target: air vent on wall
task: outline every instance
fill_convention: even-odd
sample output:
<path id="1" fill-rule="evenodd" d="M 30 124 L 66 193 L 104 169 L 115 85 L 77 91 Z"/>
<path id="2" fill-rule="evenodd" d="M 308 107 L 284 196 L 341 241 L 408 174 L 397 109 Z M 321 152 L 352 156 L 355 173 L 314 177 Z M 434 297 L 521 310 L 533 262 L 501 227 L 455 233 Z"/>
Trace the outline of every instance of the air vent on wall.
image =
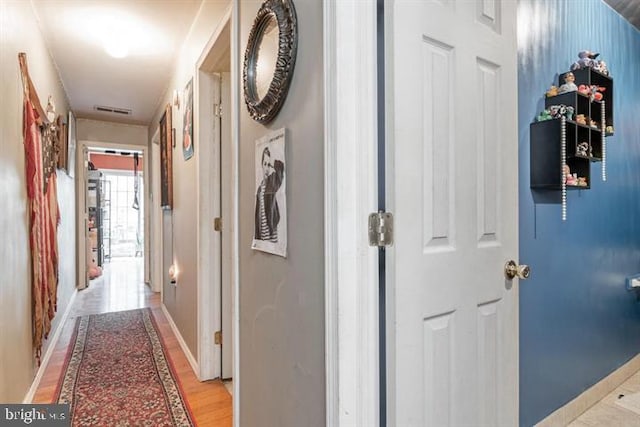
<path id="1" fill-rule="evenodd" d="M 103 112 L 119 114 L 124 115 L 131 115 L 133 110 L 122 108 L 103 106 L 99 106 L 98 105 L 94 106 L 95 111 Z"/>

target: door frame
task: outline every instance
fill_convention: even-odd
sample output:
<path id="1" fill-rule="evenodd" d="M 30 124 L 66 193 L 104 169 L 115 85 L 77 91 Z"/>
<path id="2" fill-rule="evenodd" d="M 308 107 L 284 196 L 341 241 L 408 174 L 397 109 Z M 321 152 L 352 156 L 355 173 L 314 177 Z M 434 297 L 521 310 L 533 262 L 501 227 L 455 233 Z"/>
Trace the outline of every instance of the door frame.
<path id="1" fill-rule="evenodd" d="M 87 179 L 87 165 L 84 164 L 84 150 L 93 147 L 97 147 L 117 150 L 132 151 L 141 151 L 144 159 L 149 159 L 149 151 L 147 145 L 124 144 L 111 142 L 107 142 L 84 140 L 78 140 L 77 147 L 76 165 L 76 232 L 78 236 L 77 244 L 78 250 L 77 277 L 79 281 L 83 278 L 87 277 L 86 255 L 81 255 L 86 253 L 86 239 L 80 236 L 85 236 L 85 232 L 84 228 L 87 220 L 85 213 L 86 193 L 85 183 Z M 148 233 L 151 228 L 150 207 L 151 203 L 150 196 L 149 161 L 143 160 L 143 169 L 144 207 L 144 215 L 145 245 L 144 261 L 145 271 L 145 280 L 149 277 L 150 271 L 149 264 L 150 258 Z M 84 283 L 76 283 L 77 289 L 84 289 Z"/>
<path id="2" fill-rule="evenodd" d="M 325 133 L 324 145 L 325 157 L 325 320 L 326 426 L 379 425 L 379 363 L 378 248 L 368 247 L 367 222 L 369 213 L 377 211 L 378 156 L 377 63 L 377 5 L 375 1 L 359 2 L 338 2 L 326 1 L 323 6 Z"/>
<path id="3" fill-rule="evenodd" d="M 224 216 L 224 230 L 229 233 L 232 244 L 232 260 L 237 256 L 237 207 L 238 203 L 237 156 L 238 136 L 237 127 L 238 115 L 233 108 L 234 99 L 232 95 L 230 114 L 231 128 L 231 159 L 221 159 L 220 147 L 205 143 L 213 136 L 211 127 L 201 125 L 208 122 L 206 118 L 213 114 L 213 105 L 206 104 L 212 97 L 204 95 L 213 89 L 206 69 L 206 60 L 218 41 L 226 26 L 230 24 L 231 44 L 233 44 L 233 33 L 237 26 L 237 21 L 231 18 L 236 6 L 230 3 L 195 64 L 194 73 L 194 117 L 198 118 L 194 123 L 195 140 L 200 142 L 198 149 L 196 167 L 196 191 L 198 203 L 197 220 L 197 242 L 199 258 L 197 266 L 197 289 L 198 377 L 201 381 L 221 377 L 221 360 L 222 354 L 220 346 L 214 344 L 214 333 L 221 328 L 221 277 L 218 273 L 222 267 L 221 234 L 213 230 L 213 217 Z M 221 174 L 212 172 L 211 164 L 220 164 L 220 160 L 225 160 L 231 163 L 231 188 L 232 212 L 225 216 L 220 210 L 220 200 L 216 201 L 211 188 L 221 190 Z M 238 315 L 237 298 L 233 299 L 233 326 L 234 407 L 239 394 L 235 389 L 238 385 L 236 380 L 239 355 L 237 349 L 237 319 Z M 238 287 L 238 277 L 237 262 L 233 261 L 230 266 L 234 298 Z M 231 46 L 231 62 L 232 76 L 234 64 L 233 46 Z M 237 87 L 238 81 L 232 82 L 232 93 Z M 237 417 L 234 409 L 234 424 Z"/>
<path id="4" fill-rule="evenodd" d="M 367 215 L 377 210 L 378 163 L 377 158 L 377 52 L 376 47 L 377 25 L 377 2 L 328 2 L 324 3 L 323 20 L 325 155 L 325 352 L 326 374 L 326 425 L 345 427 L 355 425 L 386 426 L 386 420 L 379 420 L 378 297 L 378 251 L 367 244 Z M 393 209 L 393 141 L 387 129 L 385 159 L 386 175 L 385 190 L 388 210 Z M 387 336 L 393 336 L 393 291 L 387 291 Z M 386 252 L 386 272 L 387 288 L 393 288 L 394 250 Z M 388 400 L 394 394 L 393 377 L 389 378 L 389 366 L 394 366 L 393 353 L 387 353 Z M 390 13 L 393 0 L 385 0 L 385 31 L 392 31 Z M 393 106 L 386 100 L 384 121 L 393 116 Z M 392 67 L 385 66 L 386 82 L 393 81 Z M 385 40 L 385 55 L 392 55 L 392 45 Z M 388 406 L 387 419 L 393 419 L 393 407 Z"/>
<path id="5" fill-rule="evenodd" d="M 151 186 L 150 190 L 151 200 L 151 223 L 150 240 L 153 239 L 153 244 L 150 248 L 150 281 L 152 289 L 156 292 L 160 292 L 161 300 L 163 302 L 163 295 L 164 291 L 162 270 L 163 272 L 163 227 L 162 222 L 163 216 L 163 212 L 160 201 L 160 145 L 159 126 L 151 140 L 150 160 Z M 157 151 L 158 154 L 153 154 Z"/>

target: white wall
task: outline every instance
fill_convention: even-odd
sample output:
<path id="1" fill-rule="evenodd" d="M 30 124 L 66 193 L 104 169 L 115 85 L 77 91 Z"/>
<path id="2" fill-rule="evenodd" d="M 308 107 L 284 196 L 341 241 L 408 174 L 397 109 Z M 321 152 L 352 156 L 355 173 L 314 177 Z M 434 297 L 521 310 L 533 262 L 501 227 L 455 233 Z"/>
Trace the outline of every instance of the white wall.
<path id="1" fill-rule="evenodd" d="M 78 141 L 84 141 L 101 142 L 147 146 L 149 138 L 148 133 L 148 127 L 146 126 L 117 123 L 89 119 L 77 118 L 77 137 Z"/>
<path id="2" fill-rule="evenodd" d="M 21 402 L 25 396 L 37 369 L 33 356 L 32 337 L 30 262 L 26 185 L 24 176 L 25 162 L 22 132 L 22 110 L 23 94 L 18 63 L 18 52 L 26 52 L 31 77 L 42 102 L 52 95 L 59 114 L 66 115 L 68 108 L 66 96 L 37 24 L 30 2 L 18 0 L 1 0 L 0 5 L 0 106 L 0 198 L 2 205 L 0 212 L 0 270 L 2 274 L 0 278 L 0 403 Z M 57 314 L 53 321 L 50 337 L 54 335 L 75 288 L 75 193 L 74 182 L 62 171 L 58 171 L 58 202 L 61 212 L 61 223 L 58 229 L 58 238 L 60 265 Z M 44 342 L 43 356 L 50 343 Z"/>
<path id="3" fill-rule="evenodd" d="M 163 243 L 165 265 L 162 270 L 164 278 L 163 289 L 164 303 L 192 354 L 196 357 L 198 348 L 197 333 L 197 222 L 196 165 L 198 161 L 200 141 L 194 140 L 194 156 L 185 162 L 182 151 L 182 121 L 183 109 L 173 108 L 172 124 L 176 131 L 176 142 L 173 154 L 173 210 L 164 212 L 163 225 Z M 149 126 L 149 140 L 158 127 L 158 123 L 164 111 L 166 104 L 170 102 L 174 90 L 183 90 L 190 79 L 195 76 L 196 63 L 204 48 L 218 26 L 229 3 L 228 1 L 209 1 L 205 0 L 195 20 L 178 56 L 170 83 Z M 180 271 L 177 286 L 169 285 L 167 272 L 172 259 L 178 266 Z"/>

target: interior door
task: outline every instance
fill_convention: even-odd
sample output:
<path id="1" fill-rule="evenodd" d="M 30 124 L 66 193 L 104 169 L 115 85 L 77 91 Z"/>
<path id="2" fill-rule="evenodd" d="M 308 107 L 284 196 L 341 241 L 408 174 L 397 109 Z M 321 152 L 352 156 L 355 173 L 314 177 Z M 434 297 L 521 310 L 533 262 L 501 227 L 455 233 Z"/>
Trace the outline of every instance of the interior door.
<path id="1" fill-rule="evenodd" d="M 391 13 L 387 32 L 388 64 L 389 139 L 391 208 L 395 216 L 395 246 L 389 251 L 392 262 L 389 277 L 392 293 L 390 356 L 389 426 L 518 426 L 518 292 L 514 282 L 505 278 L 504 263 L 518 257 L 517 168 L 516 1 L 482 0 L 395 1 L 386 4 L 387 13 Z"/>

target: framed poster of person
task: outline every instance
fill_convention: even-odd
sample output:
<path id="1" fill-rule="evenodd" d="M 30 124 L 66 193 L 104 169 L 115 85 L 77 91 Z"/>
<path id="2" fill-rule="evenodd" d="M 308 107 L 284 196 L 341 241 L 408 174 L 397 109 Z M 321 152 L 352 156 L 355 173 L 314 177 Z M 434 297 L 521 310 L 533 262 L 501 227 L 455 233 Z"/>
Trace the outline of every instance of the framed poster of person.
<path id="1" fill-rule="evenodd" d="M 255 198 L 254 221 L 254 235 L 252 243 L 252 249 L 286 257 L 287 251 L 287 219 L 286 186 L 285 129 L 283 128 L 257 140 L 255 150 Z"/>

